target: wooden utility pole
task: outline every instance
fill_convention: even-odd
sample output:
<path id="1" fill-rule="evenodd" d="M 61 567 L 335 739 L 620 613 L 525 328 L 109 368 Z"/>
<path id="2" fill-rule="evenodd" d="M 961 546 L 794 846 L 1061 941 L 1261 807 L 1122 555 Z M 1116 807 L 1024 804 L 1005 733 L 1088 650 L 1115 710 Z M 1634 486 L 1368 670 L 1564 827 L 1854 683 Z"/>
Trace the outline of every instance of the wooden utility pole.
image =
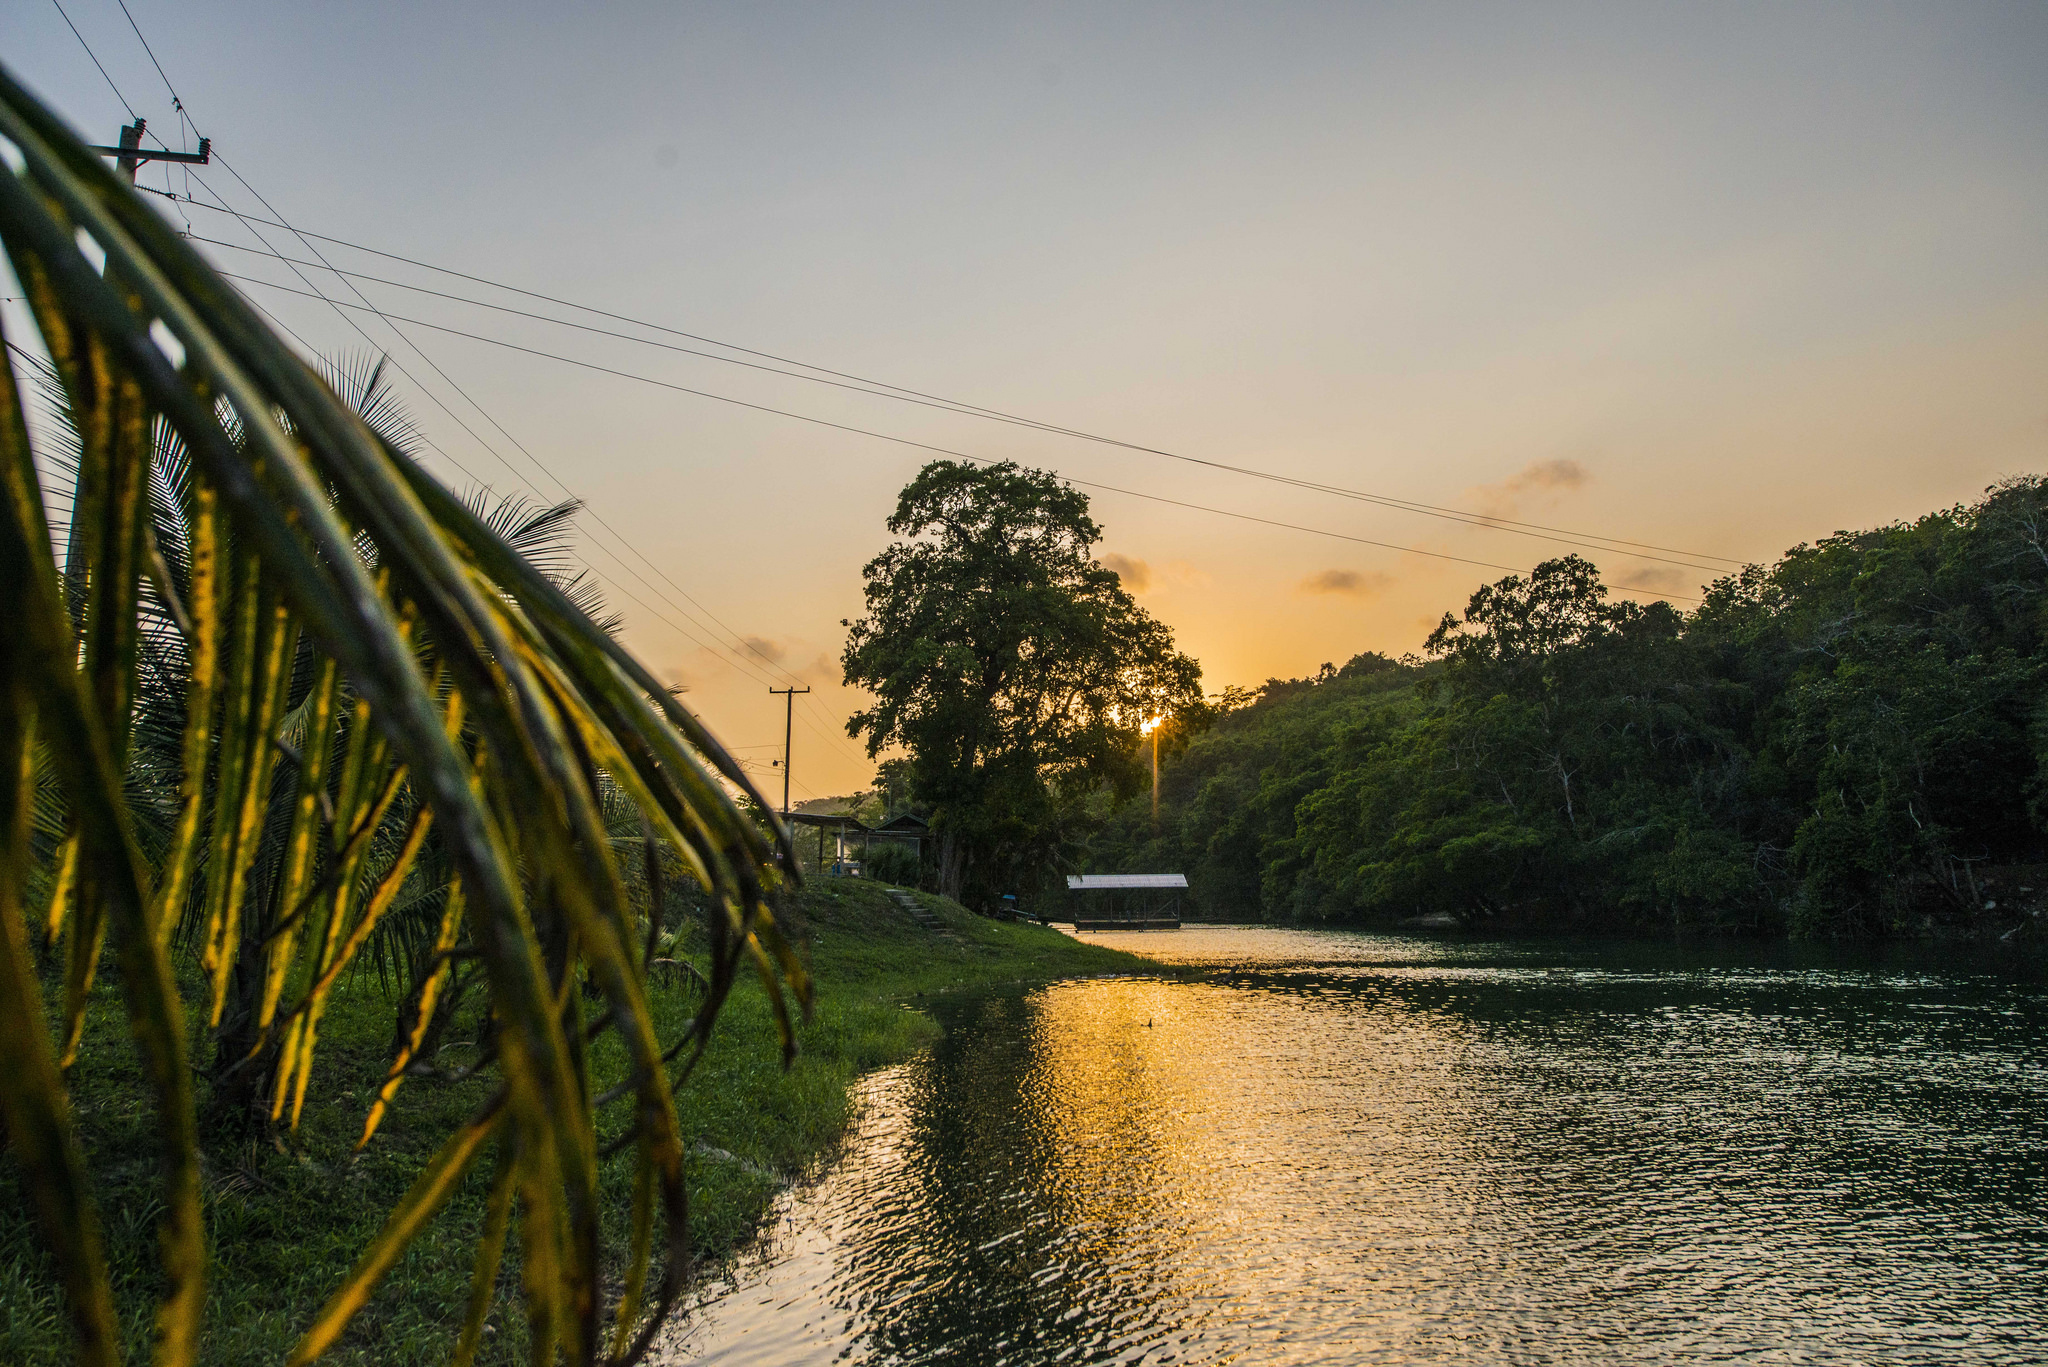
<path id="1" fill-rule="evenodd" d="M 139 116 L 133 124 L 123 125 L 118 146 L 94 146 L 91 150 L 115 157 L 118 171 L 126 182 L 133 186 L 139 166 L 151 161 L 205 164 L 210 163 L 210 138 L 199 139 L 199 151 L 195 153 L 142 149 L 141 141 L 147 122 Z"/>
<path id="2" fill-rule="evenodd" d="M 784 772 L 784 790 L 781 814 L 786 820 L 790 810 L 790 761 L 793 715 L 793 697 L 799 693 L 807 694 L 811 691 L 810 687 L 778 689 L 770 687 L 771 695 L 786 695 L 785 750 L 782 765 Z"/>

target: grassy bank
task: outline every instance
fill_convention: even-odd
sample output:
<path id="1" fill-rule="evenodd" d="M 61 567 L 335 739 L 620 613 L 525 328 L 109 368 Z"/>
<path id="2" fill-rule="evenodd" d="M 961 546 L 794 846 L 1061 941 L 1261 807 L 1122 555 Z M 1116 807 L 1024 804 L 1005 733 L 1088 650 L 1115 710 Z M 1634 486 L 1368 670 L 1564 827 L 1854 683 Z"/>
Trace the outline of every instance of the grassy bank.
<path id="1" fill-rule="evenodd" d="M 783 1070 L 766 995 L 749 981 L 733 993 L 704 1061 L 679 1099 L 680 1122 L 695 1146 L 691 1162 L 691 1238 L 700 1258 L 723 1258 L 747 1239 L 779 1187 L 827 1153 L 849 1119 L 849 1085 L 861 1072 L 906 1056 L 938 1033 L 919 998 L 1092 973 L 1153 970 L 1156 965 L 1039 927 L 991 923 L 937 898 L 921 899 L 948 927 L 942 934 L 921 928 L 872 883 L 823 879 L 800 894 L 785 915 L 818 984 L 814 1018 L 799 1026 L 800 1058 Z M 412 1081 L 364 1155 L 350 1153 L 389 1055 L 390 1003 L 372 975 L 354 981 L 323 1023 L 319 1075 L 299 1133 L 208 1146 L 206 1206 L 214 1257 L 204 1358 L 208 1364 L 278 1363 L 448 1129 L 484 1101 L 486 1084 Z M 145 1360 L 154 1293 L 154 1127 L 112 984 L 97 991 L 89 1042 L 72 1074 L 77 1118 L 99 1185 L 97 1192 L 133 1360 Z M 467 1300 L 472 1246 L 483 1221 L 485 1163 L 396 1268 L 332 1361 L 379 1365 L 446 1362 Z M 0 1156 L 0 1364 L 54 1364 L 70 1361 L 59 1294 L 11 1160 Z M 517 1361 L 525 1336 L 516 1303 L 516 1269 L 502 1276 L 484 1361 Z M 622 1238 L 630 1202 L 624 1158 L 603 1173 L 608 1235 Z M 681 1032 L 695 999 L 681 983 L 656 988 L 656 1013 L 665 1039 Z M 619 1071 L 615 1050 L 593 1058 L 601 1087 Z M 449 1039 L 475 1038 L 474 1020 L 450 1028 Z M 450 1068 L 467 1061 L 460 1044 L 441 1060 Z"/>

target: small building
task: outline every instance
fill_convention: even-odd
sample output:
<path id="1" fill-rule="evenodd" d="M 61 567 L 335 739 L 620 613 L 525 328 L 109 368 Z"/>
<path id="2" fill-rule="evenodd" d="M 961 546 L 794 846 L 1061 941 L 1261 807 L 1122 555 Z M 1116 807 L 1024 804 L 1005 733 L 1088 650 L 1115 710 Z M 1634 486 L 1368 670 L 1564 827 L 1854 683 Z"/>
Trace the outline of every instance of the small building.
<path id="1" fill-rule="evenodd" d="M 849 814 L 792 812 L 786 818 L 792 827 L 805 826 L 814 827 L 818 833 L 817 858 L 820 872 L 832 876 L 862 876 L 861 860 L 854 858 L 848 848 L 848 836 L 858 834 L 864 837 L 870 829 Z M 828 831 L 832 834 L 834 846 L 832 861 L 827 864 L 825 844 Z"/>
<path id="2" fill-rule="evenodd" d="M 905 812 L 873 828 L 866 837 L 867 841 L 898 844 L 909 848 L 914 856 L 921 858 L 923 843 L 930 833 L 928 821 Z"/>
<path id="3" fill-rule="evenodd" d="M 1182 897 L 1188 886 L 1185 874 L 1174 873 L 1068 875 L 1068 904 L 1076 930 L 1130 930 L 1177 929 L 1181 926 Z"/>
<path id="4" fill-rule="evenodd" d="M 818 833 L 817 858 L 820 871 L 830 876 L 864 876 L 868 853 L 873 844 L 887 844 L 908 848 L 914 858 L 921 858 L 923 843 L 930 831 L 929 823 L 907 813 L 874 827 L 869 827 L 851 815 L 834 813 L 792 812 L 786 817 L 792 827 L 812 826 Z M 826 856 L 826 839 L 829 831 L 833 840 L 833 856 L 828 864 Z"/>

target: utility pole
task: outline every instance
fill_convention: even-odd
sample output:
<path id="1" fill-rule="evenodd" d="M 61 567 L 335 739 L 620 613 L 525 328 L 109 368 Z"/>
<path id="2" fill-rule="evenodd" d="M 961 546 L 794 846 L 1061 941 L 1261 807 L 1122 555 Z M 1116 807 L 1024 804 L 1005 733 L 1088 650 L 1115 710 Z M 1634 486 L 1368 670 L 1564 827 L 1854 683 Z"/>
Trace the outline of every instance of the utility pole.
<path id="1" fill-rule="evenodd" d="M 786 695 L 785 752 L 782 764 L 784 771 L 784 790 L 781 815 L 787 820 L 790 809 L 790 758 L 793 716 L 793 697 L 799 693 L 807 694 L 811 691 L 810 687 L 778 689 L 770 687 L 771 695 Z"/>
<path id="2" fill-rule="evenodd" d="M 210 164 L 210 138 L 200 137 L 198 153 L 174 152 L 166 150 L 146 150 L 140 146 L 147 122 L 139 116 L 134 123 L 122 127 L 118 146 L 95 146 L 90 149 L 116 158 L 118 172 L 126 182 L 133 186 L 139 166 L 151 161 L 175 162 L 193 164 Z"/>

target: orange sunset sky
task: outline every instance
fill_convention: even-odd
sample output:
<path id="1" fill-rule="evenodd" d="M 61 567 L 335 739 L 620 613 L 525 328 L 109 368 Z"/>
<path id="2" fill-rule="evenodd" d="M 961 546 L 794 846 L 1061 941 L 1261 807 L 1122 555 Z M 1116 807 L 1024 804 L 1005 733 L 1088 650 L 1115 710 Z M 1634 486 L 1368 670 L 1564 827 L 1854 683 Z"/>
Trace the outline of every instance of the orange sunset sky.
<path id="1" fill-rule="evenodd" d="M 1366 649 L 1407 652 L 1479 582 L 1574 546 L 842 387 L 759 353 L 1149 448 L 1369 494 L 1591 534 L 1608 580 L 1685 605 L 1712 574 L 1811 539 L 1948 505 L 2048 460 L 2048 7 L 2011 5 L 294 6 L 130 0 L 192 116 L 189 128 L 112 0 L 66 3 L 105 76 L 53 6 L 19 3 L 0 22 L 9 66 L 93 142 L 112 142 L 131 105 L 171 147 L 204 131 L 226 164 L 143 174 L 159 206 L 315 352 L 389 351 L 434 469 L 459 488 L 588 501 L 580 548 L 641 653 L 774 785 L 785 683 L 809 684 L 795 731 L 795 796 L 848 792 L 873 771 L 842 725 L 860 699 L 838 686 L 837 655 L 896 492 L 934 447 L 1032 464 L 1134 493 L 1095 493 L 1105 559 L 1203 665 L 1209 689 L 1304 673 Z M 507 284 L 637 321 L 581 313 L 482 282 Z"/>

